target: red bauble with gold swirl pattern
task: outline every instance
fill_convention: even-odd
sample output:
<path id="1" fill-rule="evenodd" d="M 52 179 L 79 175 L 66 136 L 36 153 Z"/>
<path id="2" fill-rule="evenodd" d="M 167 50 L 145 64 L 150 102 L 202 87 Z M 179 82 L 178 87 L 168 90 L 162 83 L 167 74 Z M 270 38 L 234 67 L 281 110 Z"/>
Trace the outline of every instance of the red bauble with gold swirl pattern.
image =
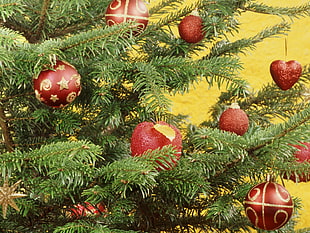
<path id="1" fill-rule="evenodd" d="M 293 213 L 293 208 L 294 208 L 292 199 L 288 191 L 282 186 L 274 182 L 265 182 L 255 186 L 248 192 L 244 202 L 245 211 L 247 216 L 254 226 L 261 229 L 266 230 L 275 230 L 280 228 L 284 226 L 290 219 Z"/>
<path id="2" fill-rule="evenodd" d="M 108 6 L 106 10 L 105 16 L 106 22 L 107 25 L 110 26 L 124 22 L 128 22 L 133 21 L 137 24 L 137 28 L 134 33 L 138 33 L 142 31 L 147 27 L 149 19 L 149 13 L 147 8 L 144 2 L 140 0 L 113 0 Z"/>
<path id="3" fill-rule="evenodd" d="M 76 97 L 80 95 L 81 90 L 80 75 L 77 71 L 74 66 L 64 61 L 60 61 L 58 60 L 54 66 L 48 69 L 41 71 L 37 78 L 33 78 L 33 84 L 35 92 L 36 98 L 46 105 L 56 108 L 60 108 L 65 106 L 69 104 L 74 101 Z"/>

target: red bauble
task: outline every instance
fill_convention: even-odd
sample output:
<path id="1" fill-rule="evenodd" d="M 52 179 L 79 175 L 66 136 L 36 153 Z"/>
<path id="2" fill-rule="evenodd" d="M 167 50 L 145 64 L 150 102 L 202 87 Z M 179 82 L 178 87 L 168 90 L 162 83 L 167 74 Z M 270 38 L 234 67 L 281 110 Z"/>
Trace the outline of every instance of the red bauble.
<path id="1" fill-rule="evenodd" d="M 37 78 L 34 78 L 33 82 L 36 98 L 45 104 L 49 106 L 57 108 L 66 106 L 74 100 L 80 94 L 81 88 L 80 81 L 81 77 L 77 71 L 73 66 L 66 62 L 62 61 L 57 61 L 55 65 L 50 69 L 41 71 Z"/>
<path id="2" fill-rule="evenodd" d="M 292 145 L 298 149 L 294 154 L 298 163 L 310 162 L 310 143 L 304 142 L 300 144 L 302 144 L 305 146 L 299 145 Z M 299 175 L 295 174 L 290 174 L 292 175 L 288 178 L 291 180 L 295 182 L 305 182 L 310 181 L 310 174 L 307 175 L 303 173 L 304 174 Z"/>
<path id="3" fill-rule="evenodd" d="M 155 124 L 151 122 L 143 122 L 137 125 L 133 132 L 131 139 L 131 150 L 132 156 L 138 156 L 142 155 L 145 151 L 150 150 L 154 150 L 162 147 L 166 145 L 173 145 L 177 152 L 175 155 L 177 159 L 170 159 L 167 161 L 168 167 L 165 166 L 159 162 L 157 162 L 160 166 L 159 170 L 163 169 L 168 170 L 175 166 L 180 157 L 182 149 L 182 136 L 179 130 L 174 126 L 162 121 L 160 121 Z"/>
<path id="4" fill-rule="evenodd" d="M 286 62 L 282 60 L 276 60 L 271 63 L 270 68 L 270 72 L 273 79 L 276 84 L 283 90 L 287 90 L 291 88 L 298 80 L 302 73 L 302 67 L 300 63 L 294 60 L 293 60 Z"/>
<path id="5" fill-rule="evenodd" d="M 219 128 L 222 130 L 232 132 L 242 136 L 244 134 L 247 132 L 249 125 L 249 120 L 247 114 L 241 109 L 237 103 L 233 103 L 232 105 L 221 114 L 219 121 Z"/>
<path id="6" fill-rule="evenodd" d="M 293 211 L 293 202 L 291 197 L 288 191 L 282 186 L 276 183 L 272 182 L 264 182 L 253 187 L 248 193 L 245 199 L 244 204 L 246 214 L 250 221 L 258 228 L 265 230 L 274 230 L 278 229 L 282 227 L 288 222 L 292 215 Z"/>
<path id="7" fill-rule="evenodd" d="M 182 39 L 189 43 L 197 43 L 201 41 L 204 38 L 205 34 L 203 31 L 203 22 L 200 16 L 194 15 L 190 15 L 183 18 L 178 26 L 179 34 Z"/>
<path id="8" fill-rule="evenodd" d="M 123 22 L 126 22 L 135 21 L 137 25 L 137 29 L 136 32 L 140 32 L 144 30 L 147 26 L 149 20 L 148 19 L 149 15 L 148 10 L 145 4 L 142 0 L 113 0 L 108 6 L 105 15 L 106 23 L 109 27 L 115 24 L 119 24 Z"/>
<path id="9" fill-rule="evenodd" d="M 88 202 L 83 203 L 85 204 L 78 204 L 69 209 L 69 216 L 75 218 L 79 218 L 87 216 L 99 216 L 106 212 L 106 210 L 105 206 L 101 203 L 97 204 L 98 205 L 93 205 Z"/>

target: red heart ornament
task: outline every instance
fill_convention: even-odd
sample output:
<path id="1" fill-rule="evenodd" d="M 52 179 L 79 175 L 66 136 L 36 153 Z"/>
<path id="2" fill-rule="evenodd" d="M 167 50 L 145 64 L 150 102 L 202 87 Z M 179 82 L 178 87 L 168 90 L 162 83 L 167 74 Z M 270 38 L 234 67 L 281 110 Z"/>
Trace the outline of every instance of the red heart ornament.
<path id="1" fill-rule="evenodd" d="M 286 62 L 282 60 L 276 60 L 271 63 L 270 68 L 270 72 L 273 79 L 278 86 L 279 87 L 283 90 L 287 90 L 291 88 L 298 80 L 302 73 L 302 67 L 300 63 L 294 60 L 293 60 Z"/>

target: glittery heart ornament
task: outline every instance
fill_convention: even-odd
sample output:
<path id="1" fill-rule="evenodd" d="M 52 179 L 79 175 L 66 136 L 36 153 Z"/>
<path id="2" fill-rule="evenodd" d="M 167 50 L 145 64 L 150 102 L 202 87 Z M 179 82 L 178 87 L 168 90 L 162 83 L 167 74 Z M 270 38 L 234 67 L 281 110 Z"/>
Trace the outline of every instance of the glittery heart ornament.
<path id="1" fill-rule="evenodd" d="M 298 80 L 302 73 L 302 67 L 300 63 L 294 60 L 293 60 L 286 62 L 282 60 L 276 60 L 271 63 L 270 68 L 270 72 L 272 77 L 274 81 L 278 86 L 280 88 L 283 90 L 287 90 L 291 88 Z"/>

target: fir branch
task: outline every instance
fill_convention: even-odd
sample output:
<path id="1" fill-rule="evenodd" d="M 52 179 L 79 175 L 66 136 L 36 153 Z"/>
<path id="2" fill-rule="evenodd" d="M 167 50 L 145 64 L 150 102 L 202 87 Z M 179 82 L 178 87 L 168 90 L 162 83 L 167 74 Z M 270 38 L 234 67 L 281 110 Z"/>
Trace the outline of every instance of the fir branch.
<path id="1" fill-rule="evenodd" d="M 286 22 L 281 22 L 281 23 L 265 29 L 259 33 L 254 36 L 249 38 L 245 38 L 238 40 L 234 42 L 225 41 L 225 40 L 218 42 L 213 46 L 210 52 L 205 58 L 208 58 L 217 56 L 234 55 L 239 53 L 243 53 L 244 54 L 247 49 L 253 50 L 256 48 L 256 44 L 263 41 L 264 39 L 269 38 L 277 37 L 280 35 L 284 35 L 288 32 L 290 28 L 290 24 Z"/>
<path id="2" fill-rule="evenodd" d="M 71 159 L 82 159 L 89 164 L 95 165 L 97 158 L 96 154 L 100 154 L 100 147 L 93 145 L 88 142 L 84 141 L 80 141 L 76 142 L 63 142 L 53 143 L 43 146 L 39 149 L 34 150 L 30 152 L 25 156 L 25 160 L 29 160 L 36 161 L 41 167 L 48 166 L 55 164 L 60 161 L 63 154 L 72 157 Z M 76 156 L 77 154 L 86 156 L 84 158 Z M 57 162 L 56 157 L 58 160 Z"/>
<path id="3" fill-rule="evenodd" d="M 71 233 L 77 232 L 82 233 L 87 233 L 92 231 L 96 229 L 91 223 L 84 221 L 77 221 L 79 222 L 75 222 L 67 223 L 66 225 L 59 227 L 56 228 L 54 232 L 57 233 L 64 233 L 62 232 Z"/>
<path id="4" fill-rule="evenodd" d="M 111 187 L 115 193 L 119 193 L 123 199 L 124 198 L 128 197 L 133 190 L 139 189 L 142 197 L 145 198 L 149 196 L 154 188 L 158 185 L 156 178 L 159 174 L 158 168 L 163 167 L 165 168 L 173 166 L 170 164 L 175 158 L 175 152 L 174 148 L 170 145 L 153 150 L 149 150 L 144 153 L 140 156 L 134 157 L 129 157 L 125 159 L 113 162 L 102 169 L 97 173 L 104 177 L 106 182 L 111 183 Z"/>
<path id="5" fill-rule="evenodd" d="M 0 77 L 4 77 L 3 75 L 7 74 L 9 69 L 12 69 L 10 68 L 14 67 L 14 63 L 12 61 L 14 60 L 13 57 L 12 53 L 8 52 L 9 51 L 5 48 L 1 46 L 0 49 L 0 58 L 1 56 L 0 65 Z"/>
<path id="6" fill-rule="evenodd" d="M 23 35 L 26 39 L 27 41 L 32 35 L 32 31 L 29 27 L 28 25 L 23 24 L 23 22 L 16 21 L 13 19 L 11 19 L 3 23 L 3 24 L 5 27 L 15 31 L 18 32 Z"/>
<path id="7" fill-rule="evenodd" d="M 63 51 L 86 44 L 90 44 L 92 42 L 107 39 L 110 41 L 112 41 L 116 40 L 116 42 L 120 42 L 122 37 L 126 34 L 128 35 L 130 32 L 130 26 L 133 31 L 134 29 L 134 23 L 133 22 L 129 23 L 123 23 L 108 27 L 96 29 L 92 29 L 86 32 L 83 32 L 70 37 L 62 41 L 60 48 Z"/>
<path id="8" fill-rule="evenodd" d="M 270 145 L 276 141 L 281 139 L 291 132 L 293 132 L 299 127 L 308 127 L 304 125 L 309 125 L 310 117 L 310 108 L 309 106 L 302 111 L 297 113 L 288 120 L 287 122 L 274 125 L 270 127 L 266 130 L 266 134 L 264 137 L 261 133 L 257 133 L 253 135 L 254 139 L 256 137 L 261 139 L 257 141 L 261 142 L 260 143 L 256 145 L 251 146 L 246 150 L 250 153 L 248 154 L 252 154 L 256 151 L 266 146 Z M 299 138 L 303 135 L 300 131 Z M 304 131 L 303 133 L 309 133 Z M 296 134 L 295 137 L 297 137 Z"/>
<path id="9" fill-rule="evenodd" d="M 245 138 L 232 133 L 210 128 L 199 128 L 190 135 L 189 140 L 193 145 L 194 149 L 193 150 L 196 155 L 194 161 L 203 163 L 205 167 L 204 169 L 206 174 L 207 174 L 208 178 L 212 176 L 216 177 L 222 174 L 237 164 L 245 159 L 247 155 L 246 144 Z M 200 160 L 200 153 L 204 153 L 206 155 Z"/>
<path id="10" fill-rule="evenodd" d="M 101 148 L 86 141 L 74 141 L 69 142 L 64 142 L 52 143 L 24 154 L 19 160 L 15 154 L 9 155 L 3 156 L 2 161 L 3 161 L 8 172 L 11 173 L 13 168 L 22 164 L 27 164 L 28 166 L 18 168 L 25 173 L 25 167 L 31 167 L 37 171 L 42 175 L 38 175 L 38 179 L 42 179 L 39 190 L 42 192 L 50 192 L 51 188 L 55 190 L 55 192 L 51 191 L 55 196 L 50 196 L 51 200 L 57 196 L 61 197 L 62 193 L 66 193 L 70 188 L 74 189 L 77 187 L 81 187 L 88 184 L 93 181 L 93 177 L 95 170 L 96 163 L 103 158 L 100 157 L 101 152 Z M 66 190 L 58 191 L 66 187 Z"/>
<path id="11" fill-rule="evenodd" d="M 101 14 L 93 18 L 89 18 L 89 20 L 86 20 L 80 23 L 72 25 L 70 25 L 64 28 L 56 28 L 53 33 L 53 34 L 50 35 L 50 38 L 57 38 L 65 35 L 69 35 L 71 33 L 76 32 L 74 33 L 78 32 L 83 29 L 87 28 L 88 25 L 90 28 L 93 24 L 93 23 L 98 21 L 103 18 L 104 18 L 104 14 Z"/>
<path id="12" fill-rule="evenodd" d="M 4 103 L 10 100 L 21 97 L 32 96 L 34 95 L 34 92 L 29 92 L 27 93 L 23 93 L 10 96 L 7 96 L 0 99 L 0 102 L 3 103 Z"/>
<path id="13" fill-rule="evenodd" d="M 0 70 L 2 70 L 3 75 L 4 74 L 15 65 L 13 61 L 13 51 L 20 42 L 17 40 L 22 38 L 21 35 L 10 29 L 1 26 L 0 31 L 0 58 L 1 56 L 0 63 Z M 0 77 L 2 75 L 0 71 Z"/>
<path id="14" fill-rule="evenodd" d="M 18 5 L 18 3 L 14 2 L 10 3 L 6 3 L 0 4 L 0 7 L 4 7 L 3 8 L 5 7 Z"/>
<path id="15" fill-rule="evenodd" d="M 74 222 L 70 222 L 62 226 L 57 227 L 53 232 L 56 233 L 88 233 L 93 232 L 93 233 L 97 232 L 112 233 L 139 233 L 136 231 L 128 230 L 113 229 L 112 227 L 111 229 L 106 225 L 101 224 L 99 223 L 95 223 L 83 220 L 81 220 Z"/>
<path id="16" fill-rule="evenodd" d="M 202 72 L 201 75 L 206 78 L 206 80 L 210 86 L 217 84 L 218 88 L 220 89 L 222 85 L 226 85 L 227 90 L 234 90 L 236 96 L 246 96 L 248 85 L 247 81 L 242 79 L 237 76 L 237 72 L 242 68 L 237 58 L 233 57 L 214 57 L 209 59 L 203 58 L 202 62 L 205 62 L 205 73 Z"/>
<path id="17" fill-rule="evenodd" d="M 310 15 L 310 3 L 307 3 L 303 5 L 294 7 L 273 7 L 260 3 L 252 2 L 252 1 L 247 5 L 245 5 L 242 9 L 246 10 L 247 11 L 252 11 L 257 13 L 266 14 L 270 14 L 280 16 L 287 16 L 291 18 L 291 19 L 296 18 L 305 17 Z"/>
<path id="18" fill-rule="evenodd" d="M 166 88 L 174 94 L 178 92 L 183 93 L 189 90 L 190 85 L 194 84 L 203 78 L 209 83 L 210 87 L 217 84 L 219 88 L 224 84 L 229 88 L 233 88 L 238 89 L 240 93 L 244 92 L 247 86 L 246 82 L 238 78 L 236 74 L 241 67 L 237 58 L 231 57 L 213 57 L 209 59 L 206 58 L 196 61 L 187 58 L 166 56 L 161 56 L 155 57 L 149 63 L 156 67 L 156 73 L 161 77 L 158 81 L 162 88 Z M 149 77 L 154 77 L 154 73 L 153 75 Z"/>
<path id="19" fill-rule="evenodd" d="M 159 1 L 158 0 L 157 5 L 151 6 L 153 7 L 149 9 L 149 13 L 151 16 L 156 18 L 156 15 L 161 16 L 163 16 L 161 15 L 167 13 L 172 10 L 170 9 L 175 9 L 179 8 L 180 5 L 183 4 L 183 0 L 168 0 L 164 1 Z"/>
<path id="20" fill-rule="evenodd" d="M 172 25 L 170 24 L 175 23 L 183 16 L 185 16 L 190 13 L 198 7 L 199 7 L 200 3 L 199 2 L 195 2 L 190 5 L 183 7 L 185 8 L 178 9 L 178 11 L 170 11 L 165 17 L 161 17 L 158 21 L 154 23 L 152 29 L 153 31 L 154 29 L 153 27 L 158 28 L 160 28 L 167 25 Z"/>
<path id="21" fill-rule="evenodd" d="M 227 141 L 234 141 L 238 145 L 245 145 L 242 147 L 242 151 L 238 152 L 237 155 L 244 155 L 244 156 L 236 157 L 232 159 L 227 161 L 225 165 L 222 166 L 222 169 L 218 168 L 214 174 L 214 177 L 217 177 L 226 172 L 230 169 L 234 167 L 242 161 L 244 160 L 245 156 L 245 153 L 252 157 L 258 156 L 260 150 L 272 144 L 276 141 L 281 139 L 291 132 L 294 132 L 297 128 L 302 126 L 306 128 L 305 123 L 309 122 L 310 118 L 310 109 L 309 107 L 303 111 L 298 113 L 294 117 L 290 118 L 288 122 L 272 126 L 263 133 L 260 131 L 255 134 L 246 140 L 256 143 L 256 145 L 252 145 L 250 144 L 246 146 L 247 143 L 237 142 L 237 139 Z M 212 134 L 212 131 L 207 133 L 200 134 L 200 130 L 196 133 L 197 135 L 192 139 L 195 146 L 202 147 L 211 150 L 210 145 L 215 146 L 219 149 L 224 148 L 230 150 L 230 155 L 232 152 L 232 148 L 226 144 L 223 148 L 222 146 L 222 138 L 224 137 L 219 137 L 217 141 L 213 142 L 208 141 L 213 138 L 209 135 L 216 135 L 215 133 L 216 131 Z M 300 138 L 304 135 L 308 135 L 309 131 L 303 131 L 304 133 L 299 135 Z M 270 134 L 273 132 L 274 136 Z M 202 136 L 205 135 L 205 137 Z"/>
<path id="22" fill-rule="evenodd" d="M 156 110 L 159 111 L 164 111 L 168 109 L 171 103 L 169 99 L 165 96 L 166 85 L 165 81 L 154 66 L 151 64 L 139 62 L 140 63 L 135 63 L 135 68 L 139 71 L 135 75 L 135 80 L 133 88 L 134 91 L 140 93 L 139 97 L 141 100 L 143 105 L 146 107 L 147 111 L 151 112 Z"/>
<path id="23" fill-rule="evenodd" d="M 22 37 L 18 32 L 14 31 L 11 29 L 3 27 L 1 27 L 0 30 L 0 46 L 2 46 L 8 50 L 10 50 L 14 48 L 18 43 L 22 43 L 18 41 L 23 39 Z"/>
<path id="24" fill-rule="evenodd" d="M 18 151 L 2 154 L 0 155 L 3 166 L 3 171 L 7 171 L 10 173 L 17 170 L 21 171 L 24 164 L 27 163 L 35 169 L 44 173 L 44 171 L 53 171 L 53 175 L 57 169 L 59 176 L 66 169 L 70 171 L 70 167 L 73 174 L 75 169 L 79 170 L 79 166 L 83 166 L 85 170 L 89 170 L 90 167 L 94 167 L 99 159 L 101 159 L 100 155 L 101 151 L 100 147 L 85 141 L 78 141 L 74 142 L 73 141 L 69 142 L 61 142 L 53 143 L 45 145 L 38 149 L 33 150 L 27 153 L 22 153 Z M 73 175 L 69 180 L 72 181 Z M 76 178 L 81 179 L 81 176 Z M 65 166 L 70 165 L 69 167 Z"/>
<path id="25" fill-rule="evenodd" d="M 20 1 L 16 0 L 2 0 L 0 3 L 0 25 L 2 22 L 6 22 L 7 18 L 9 18 L 14 12 L 18 11 L 18 7 L 16 6 L 21 6 Z"/>

